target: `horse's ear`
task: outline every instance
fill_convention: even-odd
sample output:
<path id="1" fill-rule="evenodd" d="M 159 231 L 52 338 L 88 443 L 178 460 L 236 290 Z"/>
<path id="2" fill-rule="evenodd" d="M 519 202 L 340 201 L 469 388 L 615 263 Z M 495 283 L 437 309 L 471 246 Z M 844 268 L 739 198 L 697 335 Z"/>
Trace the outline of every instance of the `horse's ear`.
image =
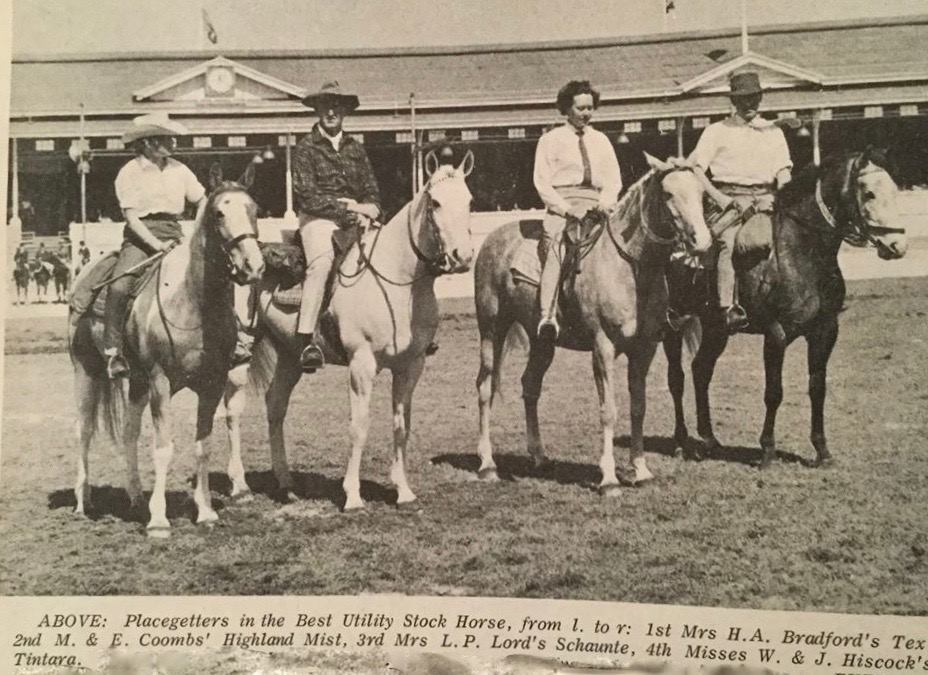
<path id="1" fill-rule="evenodd" d="M 253 184 L 255 176 L 255 163 L 249 162 L 246 168 L 237 181 L 241 185 L 247 190 L 251 188 Z"/>
<path id="2" fill-rule="evenodd" d="M 463 173 L 465 177 L 471 174 L 475 166 L 475 158 L 472 150 L 468 150 L 458 168 Z"/>
<path id="3" fill-rule="evenodd" d="M 209 179 L 209 186 L 211 192 L 216 190 L 223 182 L 223 174 L 221 165 L 217 162 L 212 164 L 210 168 Z"/>
<path id="4" fill-rule="evenodd" d="M 650 168 L 660 172 L 666 172 L 673 169 L 672 165 L 659 159 L 651 154 L 645 152 L 643 153 Z"/>
<path id="5" fill-rule="evenodd" d="M 439 160 L 434 149 L 427 153 L 424 159 L 424 164 L 426 176 L 431 176 L 439 166 Z"/>

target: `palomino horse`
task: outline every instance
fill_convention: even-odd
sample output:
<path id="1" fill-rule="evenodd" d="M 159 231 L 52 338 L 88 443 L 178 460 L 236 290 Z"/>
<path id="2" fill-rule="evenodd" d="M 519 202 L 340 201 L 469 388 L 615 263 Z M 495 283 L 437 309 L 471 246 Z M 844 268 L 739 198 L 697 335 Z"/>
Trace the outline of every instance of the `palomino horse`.
<path id="1" fill-rule="evenodd" d="M 631 458 L 637 482 L 653 478 L 644 459 L 642 434 L 645 411 L 645 380 L 666 317 L 667 303 L 664 270 L 672 242 L 681 237 L 695 251 L 706 250 L 712 241 L 703 214 L 704 185 L 691 170 L 677 170 L 649 156 L 651 171 L 629 188 L 604 228 L 605 232 L 583 254 L 573 286 L 577 310 L 572 325 L 565 325 L 558 346 L 593 352 L 593 371 L 599 397 L 602 429 L 601 492 L 612 493 L 618 486 L 613 441 L 616 412 L 612 365 L 619 352 L 627 355 L 631 421 Z M 482 479 L 496 480 L 497 474 L 490 437 L 490 411 L 498 385 L 509 330 L 520 326 L 530 337 L 529 357 L 522 378 L 528 449 L 537 467 L 545 461 L 538 423 L 538 402 L 544 376 L 554 356 L 554 346 L 536 338 L 539 315 L 537 286 L 517 281 L 512 274 L 513 261 L 523 240 L 518 221 L 502 226 L 487 237 L 475 262 L 475 297 L 481 341 L 481 361 L 477 381 L 480 417 L 479 455 L 481 462 L 478 474 Z M 635 262 L 617 242 L 627 234 L 642 243 Z"/>
<path id="2" fill-rule="evenodd" d="M 167 474 L 173 451 L 170 404 L 173 393 L 188 387 L 198 395 L 196 442 L 197 477 L 194 495 L 198 523 L 216 520 L 208 484 L 208 452 L 203 440 L 211 433 L 214 415 L 223 393 L 236 339 L 236 319 L 232 303 L 232 284 L 258 281 L 265 265 L 257 241 L 257 207 L 242 184 L 223 181 L 215 168 L 211 177 L 212 192 L 198 217 L 191 237 L 166 254 L 154 274 L 140 289 L 127 319 L 126 354 L 131 368 L 127 399 L 123 381 L 108 381 L 102 349 L 103 322 L 88 314 L 72 320 L 69 338 L 79 412 L 78 426 L 81 450 L 76 487 L 77 513 L 84 513 L 91 500 L 87 467 L 89 448 L 97 420 L 103 422 L 111 438 L 125 453 L 128 472 L 128 493 L 135 506 L 143 494 L 138 472 L 137 447 L 142 414 L 150 400 L 154 432 L 153 451 L 155 482 L 149 504 L 148 534 L 161 538 L 170 534 L 165 497 Z M 246 172 L 245 183 L 250 184 L 251 172 Z"/>
<path id="3" fill-rule="evenodd" d="M 28 299 L 29 285 L 32 278 L 32 269 L 28 260 L 27 261 L 24 257 L 18 260 L 13 272 L 13 276 L 16 287 L 17 295 L 17 304 L 28 304 Z"/>
<path id="4" fill-rule="evenodd" d="M 389 476 L 398 489 L 397 504 L 407 504 L 417 499 L 407 483 L 405 463 L 410 429 L 412 395 L 424 367 L 426 350 L 438 329 L 439 313 L 433 284 L 438 275 L 468 271 L 473 255 L 469 220 L 471 195 L 464 180 L 473 168 L 473 155 L 469 151 L 460 166 L 442 165 L 434 169 L 425 187 L 385 225 L 368 231 L 340 265 L 328 311 L 320 325 L 328 362 L 348 366 L 350 393 L 350 432 L 352 449 L 343 483 L 346 510 L 363 507 L 359 475 L 362 453 L 368 436 L 370 399 L 374 377 L 384 368 L 392 371 L 393 420 L 395 459 Z M 296 308 L 280 308 L 272 302 L 273 282 L 266 281 L 259 285 L 258 318 L 264 336 L 257 341 L 248 375 L 265 392 L 273 468 L 281 493 L 287 496 L 292 484 L 285 451 L 283 424 L 292 390 L 300 378 Z M 235 402 L 241 382 L 230 376 L 229 415 L 234 416 L 241 407 Z M 230 416 L 233 456 L 241 445 L 235 439 L 237 425 Z M 232 475 L 233 485 L 244 486 L 244 475 Z M 242 465 L 233 458 L 230 467 Z M 427 164 L 435 161 L 431 152 Z"/>
<path id="5" fill-rule="evenodd" d="M 845 287 L 836 256 L 843 241 L 858 246 L 873 244 L 882 259 L 902 258 L 907 246 L 904 230 L 897 228 L 896 185 L 876 157 L 867 152 L 829 159 L 822 167 L 808 167 L 778 193 L 770 250 L 736 265 L 740 300 L 752 322 L 747 331 L 764 334 L 765 395 L 766 415 L 760 439 L 763 468 L 772 462 L 776 454 L 774 427 L 777 410 L 782 400 L 782 367 L 786 347 L 799 336 L 805 337 L 808 349 L 809 396 L 811 403 L 811 441 L 817 454 L 814 466 L 831 462 L 824 429 L 824 406 L 827 364 L 838 335 L 838 315 L 845 299 Z M 674 402 L 676 419 L 674 437 L 682 449 L 689 441 L 683 406 L 684 379 L 681 344 L 685 332 L 702 330 L 702 337 L 692 362 L 700 446 L 696 451 L 697 457 L 720 446 L 713 432 L 709 400 L 709 388 L 716 362 L 728 343 L 728 334 L 718 318 L 718 308 L 706 284 L 693 284 L 693 272 L 674 263 L 669 273 L 671 302 L 681 314 L 693 314 L 680 333 L 668 332 L 663 343 L 668 362 L 668 383 Z"/>

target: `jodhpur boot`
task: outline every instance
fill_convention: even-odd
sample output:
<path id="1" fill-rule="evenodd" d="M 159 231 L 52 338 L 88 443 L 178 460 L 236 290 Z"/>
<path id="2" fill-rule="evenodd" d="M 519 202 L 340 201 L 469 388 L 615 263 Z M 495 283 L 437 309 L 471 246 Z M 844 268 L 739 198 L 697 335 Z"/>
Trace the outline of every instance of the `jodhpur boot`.
<path id="1" fill-rule="evenodd" d="M 726 328 L 729 333 L 734 333 L 747 327 L 749 323 L 746 311 L 739 304 L 735 303 L 727 307 L 723 308 L 723 318 Z"/>
<path id="2" fill-rule="evenodd" d="M 313 334 L 304 335 L 304 343 L 300 358 L 300 364 L 301 368 L 304 373 L 313 373 L 317 370 L 323 368 L 325 364 L 324 356 L 321 350 L 315 343 L 313 339 Z"/>

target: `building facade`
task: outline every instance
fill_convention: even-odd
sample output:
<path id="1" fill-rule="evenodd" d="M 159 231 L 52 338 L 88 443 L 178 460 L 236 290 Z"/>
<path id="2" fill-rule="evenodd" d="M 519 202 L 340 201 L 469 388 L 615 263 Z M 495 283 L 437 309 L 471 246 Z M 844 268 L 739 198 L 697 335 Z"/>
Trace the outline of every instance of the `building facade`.
<path id="1" fill-rule="evenodd" d="M 315 122 L 311 112 L 299 104 L 302 96 L 331 78 L 361 97 L 361 107 L 346 121 L 346 130 L 365 143 L 381 185 L 388 215 L 408 201 L 420 177 L 423 151 L 431 144 L 449 140 L 474 150 L 478 162 L 470 181 L 477 211 L 525 210 L 540 206 L 530 180 L 536 138 L 560 120 L 553 103 L 557 89 L 569 79 L 590 79 L 603 95 L 595 124 L 614 140 L 627 184 L 643 170 L 643 150 L 660 157 L 690 152 L 703 128 L 728 114 L 727 80 L 732 71 L 758 70 L 765 88 L 764 115 L 782 119 L 797 167 L 827 153 L 876 145 L 889 147 L 901 185 L 924 184 L 928 169 L 928 17 L 755 28 L 747 38 L 734 29 L 583 42 L 373 51 L 211 53 L 56 56 L 14 55 L 12 71 L 8 221 L 16 228 L 46 236 L 67 230 L 70 223 L 121 219 L 112 180 L 130 155 L 118 140 L 133 116 L 165 109 L 192 129 L 192 135 L 179 139 L 178 156 L 205 181 L 211 163 L 220 162 L 226 176 L 235 176 L 252 162 L 258 166 L 254 194 L 266 218 L 293 219 L 288 170 L 289 147 Z"/>

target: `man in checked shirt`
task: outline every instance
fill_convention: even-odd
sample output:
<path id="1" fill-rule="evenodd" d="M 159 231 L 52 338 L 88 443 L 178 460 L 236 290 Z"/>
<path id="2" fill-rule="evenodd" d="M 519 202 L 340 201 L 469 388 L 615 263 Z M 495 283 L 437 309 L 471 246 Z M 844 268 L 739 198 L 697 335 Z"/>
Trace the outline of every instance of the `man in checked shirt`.
<path id="1" fill-rule="evenodd" d="M 358 107 L 358 96 L 341 93 L 338 82 L 332 81 L 323 85 L 320 91 L 306 96 L 302 102 L 315 110 L 318 120 L 308 135 L 297 144 L 294 155 L 294 187 L 299 215 L 301 241 L 306 260 L 306 271 L 303 283 L 297 330 L 303 341 L 300 362 L 303 371 L 311 373 L 324 366 L 324 357 L 313 338 L 323 298 L 324 289 L 334 258 L 332 235 L 337 228 L 346 229 L 363 225 L 374 225 L 381 213 L 379 188 L 370 163 L 362 144 L 344 133 L 342 127 L 345 116 Z"/>

